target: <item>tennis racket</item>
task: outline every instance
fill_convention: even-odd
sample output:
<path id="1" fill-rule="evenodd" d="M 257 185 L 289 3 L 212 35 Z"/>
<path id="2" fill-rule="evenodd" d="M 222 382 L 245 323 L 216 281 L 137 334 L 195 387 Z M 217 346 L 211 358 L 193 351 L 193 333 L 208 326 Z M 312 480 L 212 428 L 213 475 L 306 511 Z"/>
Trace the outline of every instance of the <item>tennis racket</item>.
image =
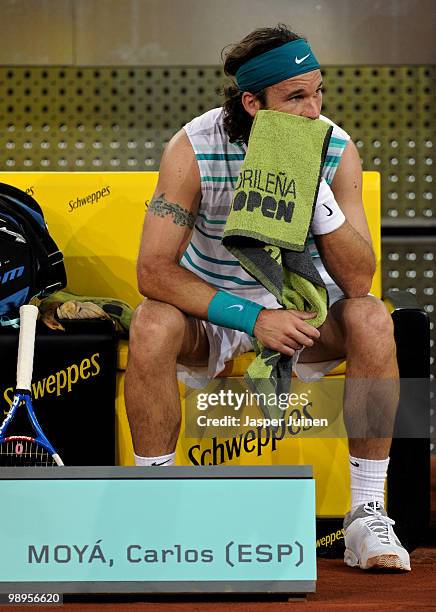
<path id="1" fill-rule="evenodd" d="M 17 368 L 17 383 L 11 407 L 3 422 L 0 426 L 0 466 L 47 466 L 64 465 L 61 459 L 43 432 L 36 418 L 32 403 L 31 390 L 31 382 L 32 378 L 36 322 L 38 314 L 38 307 L 31 305 L 25 305 L 20 307 L 20 325 Z M 34 432 L 34 436 L 22 435 L 13 435 L 7 436 L 6 433 L 18 410 L 23 404 L 26 408 L 28 417 Z"/>

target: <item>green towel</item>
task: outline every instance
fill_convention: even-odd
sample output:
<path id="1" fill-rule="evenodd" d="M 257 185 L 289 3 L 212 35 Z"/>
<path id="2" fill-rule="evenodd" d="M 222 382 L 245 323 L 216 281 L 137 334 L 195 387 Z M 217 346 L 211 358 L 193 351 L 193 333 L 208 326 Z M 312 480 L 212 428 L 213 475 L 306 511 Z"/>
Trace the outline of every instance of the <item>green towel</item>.
<path id="1" fill-rule="evenodd" d="M 316 203 L 321 173 L 333 127 L 321 120 L 313 120 L 281 112 L 261 110 L 257 112 L 251 131 L 246 155 L 240 171 L 232 202 L 232 208 L 224 227 L 223 244 L 240 262 L 246 271 L 273 293 L 283 308 L 317 312 L 317 317 L 307 322 L 318 328 L 327 317 L 328 297 L 324 284 L 314 265 L 307 246 L 308 234 Z M 293 359 L 263 346 L 255 338 L 253 342 L 258 356 L 245 373 L 245 380 L 254 391 L 271 398 L 271 394 L 289 393 Z M 283 413 L 272 401 L 259 404 L 266 418 L 279 418 Z"/>
<path id="2" fill-rule="evenodd" d="M 244 236 L 265 242 L 265 236 L 269 239 L 268 244 L 303 252 L 309 229 L 318 190 L 319 179 L 326 154 L 332 127 L 322 120 L 313 120 L 281 112 L 260 110 L 256 114 L 251 131 L 246 155 L 240 171 L 234 194 L 231 212 L 225 227 L 225 236 Z"/>
<path id="3" fill-rule="evenodd" d="M 106 313 L 116 324 L 117 331 L 128 334 L 129 329 L 133 313 L 133 309 L 130 305 L 123 301 L 108 297 L 85 296 L 74 294 L 64 291 L 58 291 L 44 299 L 41 303 L 40 309 L 43 311 L 44 307 L 54 302 L 65 302 L 72 300 L 83 302 L 92 302 L 102 308 Z"/>

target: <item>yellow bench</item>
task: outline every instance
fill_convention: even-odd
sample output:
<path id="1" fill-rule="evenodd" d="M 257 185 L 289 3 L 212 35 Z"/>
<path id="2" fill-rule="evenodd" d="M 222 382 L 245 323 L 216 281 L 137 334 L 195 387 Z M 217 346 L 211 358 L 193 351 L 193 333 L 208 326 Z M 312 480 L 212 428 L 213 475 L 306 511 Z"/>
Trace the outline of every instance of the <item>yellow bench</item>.
<path id="1" fill-rule="evenodd" d="M 126 301 L 135 307 L 142 299 L 136 288 L 136 261 L 146 203 L 152 196 L 158 177 L 158 172 L 74 173 L 2 173 L 0 180 L 14 185 L 32 194 L 42 207 L 51 232 L 64 254 L 68 278 L 68 290 L 77 294 L 114 297 Z M 287 439 L 264 446 L 260 455 L 243 447 L 229 456 L 229 440 L 217 440 L 214 445 L 223 444 L 224 451 L 219 451 L 219 460 L 229 464 L 312 464 L 317 482 L 317 516 L 342 516 L 349 504 L 348 481 L 348 454 L 346 438 L 326 439 Z M 363 179 L 363 197 L 377 259 L 377 269 L 372 289 L 374 295 L 381 296 L 380 197 L 380 178 L 378 173 L 365 171 Z M 123 396 L 124 374 L 127 358 L 127 343 L 124 339 L 119 344 L 116 406 L 117 458 L 120 465 L 133 465 L 132 444 L 126 417 Z M 182 433 L 177 449 L 177 463 L 186 465 L 206 459 L 211 462 L 211 439 L 188 439 Z M 240 377 L 254 355 L 249 353 L 229 363 L 223 374 L 230 377 Z M 333 374 L 343 373 L 344 365 Z M 299 381 L 294 381 L 296 392 Z"/>

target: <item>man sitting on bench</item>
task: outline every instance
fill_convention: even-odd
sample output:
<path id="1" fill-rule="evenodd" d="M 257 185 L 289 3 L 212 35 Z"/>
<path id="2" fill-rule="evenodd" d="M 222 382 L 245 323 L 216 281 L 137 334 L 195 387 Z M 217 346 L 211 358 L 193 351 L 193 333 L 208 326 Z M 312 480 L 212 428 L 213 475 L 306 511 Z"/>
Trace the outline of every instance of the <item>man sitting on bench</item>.
<path id="1" fill-rule="evenodd" d="M 409 555 L 398 540 L 384 509 L 384 487 L 389 460 L 390 435 L 399 397 L 398 370 L 391 317 L 380 300 L 368 294 L 375 269 L 375 260 L 362 202 L 362 172 L 358 151 L 346 132 L 321 114 L 322 80 L 319 65 L 306 41 L 283 26 L 254 30 L 226 53 L 224 71 L 235 80 L 227 89 L 223 108 L 213 109 L 192 120 L 171 139 L 162 156 L 158 184 L 146 216 L 138 264 L 139 291 L 148 298 L 136 310 L 131 327 L 125 398 L 137 465 L 172 465 L 182 417 L 176 372 L 198 372 L 213 377 L 223 369 L 226 361 L 252 349 L 250 333 L 265 346 L 294 357 L 294 371 L 305 380 L 317 380 L 345 358 L 347 362 L 344 415 L 349 439 L 352 505 L 345 519 L 345 563 L 363 568 L 410 569 Z M 327 320 L 318 330 L 309 324 L 314 314 L 281 309 L 274 296 L 245 272 L 234 257 L 221 244 L 222 231 L 231 206 L 234 183 L 243 160 L 253 119 L 259 109 L 270 109 L 328 122 L 333 128 L 326 162 L 322 170 L 324 200 L 318 199 L 311 229 L 311 255 L 328 289 L 330 305 Z M 370 404 L 385 428 L 382 433 L 369 438 L 356 434 Z M 211 313 L 230 305 L 243 305 L 235 309 L 234 329 L 217 325 Z"/>

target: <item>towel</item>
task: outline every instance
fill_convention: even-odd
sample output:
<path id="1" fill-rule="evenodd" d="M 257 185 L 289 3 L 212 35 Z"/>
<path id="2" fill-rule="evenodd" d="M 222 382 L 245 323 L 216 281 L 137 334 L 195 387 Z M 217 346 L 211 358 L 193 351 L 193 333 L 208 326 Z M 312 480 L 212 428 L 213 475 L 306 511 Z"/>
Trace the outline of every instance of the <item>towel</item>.
<path id="1" fill-rule="evenodd" d="M 328 296 L 323 282 L 314 265 L 307 246 L 307 240 L 317 198 L 322 169 L 333 127 L 321 120 L 313 120 L 276 111 L 261 111 L 256 114 L 251 131 L 247 151 L 234 192 L 231 210 L 224 229 L 222 244 L 240 261 L 242 267 L 274 295 L 283 308 L 316 312 L 316 318 L 306 321 L 317 328 L 326 320 L 328 305 Z M 293 358 L 265 347 L 256 339 L 252 340 L 258 356 L 249 367 L 244 378 L 251 389 L 260 395 L 260 407 L 266 418 L 280 418 L 284 413 L 271 398 L 290 391 Z"/>
<path id="2" fill-rule="evenodd" d="M 126 335 L 128 333 L 133 312 L 133 308 L 125 302 L 109 297 L 83 296 L 74 294 L 64 291 L 58 291 L 41 301 L 39 308 L 41 319 L 49 328 L 65 331 L 58 319 L 105 318 L 109 318 L 114 321 L 116 330 L 118 333 Z"/>

